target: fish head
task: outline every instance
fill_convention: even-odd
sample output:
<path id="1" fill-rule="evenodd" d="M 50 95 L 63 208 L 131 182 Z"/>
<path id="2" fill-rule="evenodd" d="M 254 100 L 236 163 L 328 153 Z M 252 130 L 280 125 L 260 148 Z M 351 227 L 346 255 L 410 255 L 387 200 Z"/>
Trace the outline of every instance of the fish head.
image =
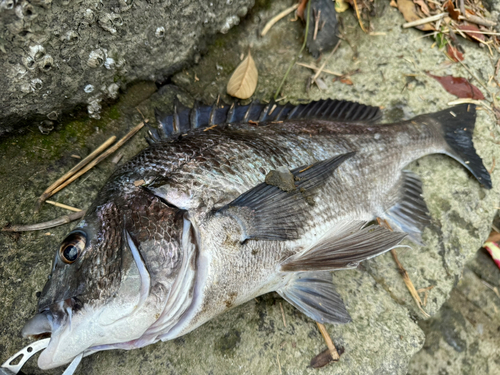
<path id="1" fill-rule="evenodd" d="M 184 220 L 180 211 L 153 199 L 139 199 L 129 198 L 124 204 L 110 202 L 94 207 L 74 229 L 64 239 L 55 254 L 51 274 L 39 298 L 38 312 L 23 328 L 23 337 L 37 337 L 50 335 L 51 339 L 48 346 L 40 355 L 38 364 L 41 369 L 49 369 L 69 363 L 80 354 L 88 355 L 97 351 L 118 348 L 129 349 L 146 345 L 152 342 L 141 343 L 139 339 L 159 317 L 164 309 L 169 292 L 176 278 L 182 263 L 182 236 Z M 163 256 L 158 258 L 160 250 Z"/>

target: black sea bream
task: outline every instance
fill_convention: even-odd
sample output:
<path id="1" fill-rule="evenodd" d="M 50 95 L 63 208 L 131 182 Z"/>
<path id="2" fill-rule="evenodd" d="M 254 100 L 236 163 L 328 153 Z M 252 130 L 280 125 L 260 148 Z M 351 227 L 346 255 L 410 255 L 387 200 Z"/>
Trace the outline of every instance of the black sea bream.
<path id="1" fill-rule="evenodd" d="M 323 100 L 297 106 L 255 103 L 249 106 L 200 107 L 171 116 L 159 115 L 160 131 L 150 131 L 150 146 L 117 170 L 104 186 L 82 220 L 66 238 L 56 253 L 50 278 L 40 296 L 37 315 L 23 328 L 24 337 L 50 333 L 50 342 L 39 358 L 38 365 L 43 369 L 57 367 L 98 351 L 118 348 L 131 349 L 182 336 L 216 316 L 259 295 L 275 291 L 309 317 L 319 322 L 346 323 L 350 321 L 349 314 L 332 284 L 331 271 L 356 267 L 359 263 L 396 247 L 406 235 L 417 242 L 429 218 L 418 177 L 402 168 L 420 157 L 435 153 L 447 154 L 463 164 L 484 187 L 491 188 L 490 177 L 472 143 L 476 113 L 474 104 L 465 104 L 393 124 L 375 124 L 381 116 L 379 108 L 342 101 Z M 369 223 L 378 217 L 386 219 L 394 231 Z"/>

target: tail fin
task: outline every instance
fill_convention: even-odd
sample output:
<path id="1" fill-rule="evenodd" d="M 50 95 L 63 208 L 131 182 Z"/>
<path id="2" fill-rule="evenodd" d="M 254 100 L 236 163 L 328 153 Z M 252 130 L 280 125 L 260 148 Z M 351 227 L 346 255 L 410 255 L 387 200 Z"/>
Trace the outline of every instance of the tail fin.
<path id="1" fill-rule="evenodd" d="M 472 139 L 475 125 L 476 115 L 476 106 L 473 104 L 460 104 L 451 108 L 442 111 L 427 115 L 441 124 L 443 136 L 448 146 L 448 154 L 459 162 L 472 173 L 475 178 L 487 189 L 492 189 L 492 184 L 490 174 L 483 164 L 482 160 L 476 152 Z"/>

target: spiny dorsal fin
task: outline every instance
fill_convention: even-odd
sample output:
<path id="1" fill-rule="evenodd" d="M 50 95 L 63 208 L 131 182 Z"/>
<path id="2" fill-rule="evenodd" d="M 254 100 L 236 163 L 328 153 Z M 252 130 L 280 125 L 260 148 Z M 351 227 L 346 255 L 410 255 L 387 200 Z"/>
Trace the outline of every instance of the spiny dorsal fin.
<path id="1" fill-rule="evenodd" d="M 307 316 L 316 321 L 322 323 L 332 323 L 343 324 L 351 322 L 351 318 L 343 302 L 341 297 L 336 291 L 332 281 L 332 276 L 330 272 L 297 272 L 285 286 L 276 291 L 287 301 Z"/>
<path id="2" fill-rule="evenodd" d="M 278 240 L 289 240 L 299 238 L 303 230 L 304 224 L 311 220 L 310 205 L 315 205 L 314 196 L 318 188 L 322 186 L 332 174 L 344 161 L 353 156 L 355 151 L 318 162 L 308 167 L 300 167 L 291 171 L 278 169 L 270 172 L 266 177 L 266 182 L 260 184 L 246 192 L 230 203 L 217 211 L 217 214 L 226 215 L 235 219 L 240 225 L 242 229 L 242 241 L 249 239 Z"/>
<path id="3" fill-rule="evenodd" d="M 289 103 L 285 104 L 277 104 L 273 102 L 266 104 L 255 101 L 247 105 L 234 104 L 230 105 L 217 103 L 211 106 L 199 106 L 198 102 L 193 109 L 185 109 L 178 102 L 174 106 L 174 113 L 168 116 L 156 109 L 155 110 L 156 117 L 161 129 L 163 138 L 175 136 L 186 132 L 192 129 L 208 127 L 216 124 L 250 122 L 266 123 L 267 122 L 306 119 L 318 119 L 343 122 L 373 123 L 381 118 L 381 112 L 379 108 L 348 101 L 325 99 L 327 100 L 314 101 L 307 104 L 300 104 L 295 106 Z"/>

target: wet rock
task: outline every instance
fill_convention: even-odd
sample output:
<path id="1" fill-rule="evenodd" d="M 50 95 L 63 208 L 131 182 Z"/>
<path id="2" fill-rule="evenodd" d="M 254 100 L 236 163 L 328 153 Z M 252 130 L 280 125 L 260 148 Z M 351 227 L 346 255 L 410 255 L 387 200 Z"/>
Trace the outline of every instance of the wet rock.
<path id="1" fill-rule="evenodd" d="M 170 1 L 138 1 L 128 0 L 106 1 L 99 0 L 71 1 L 50 1 L 6 0 L 0 2 L 0 64 L 2 71 L 0 78 L 1 95 L 0 100 L 0 136 L 26 125 L 34 120 L 43 122 L 51 112 L 67 112 L 78 105 L 88 106 L 90 117 L 100 118 L 101 102 L 116 98 L 117 87 L 125 88 L 129 82 L 141 80 L 162 81 L 181 67 L 192 61 L 194 56 L 202 52 L 209 37 L 218 32 L 226 32 L 240 20 L 254 4 L 253 0 Z M 96 88 L 92 93 L 86 89 L 89 85 Z"/>

